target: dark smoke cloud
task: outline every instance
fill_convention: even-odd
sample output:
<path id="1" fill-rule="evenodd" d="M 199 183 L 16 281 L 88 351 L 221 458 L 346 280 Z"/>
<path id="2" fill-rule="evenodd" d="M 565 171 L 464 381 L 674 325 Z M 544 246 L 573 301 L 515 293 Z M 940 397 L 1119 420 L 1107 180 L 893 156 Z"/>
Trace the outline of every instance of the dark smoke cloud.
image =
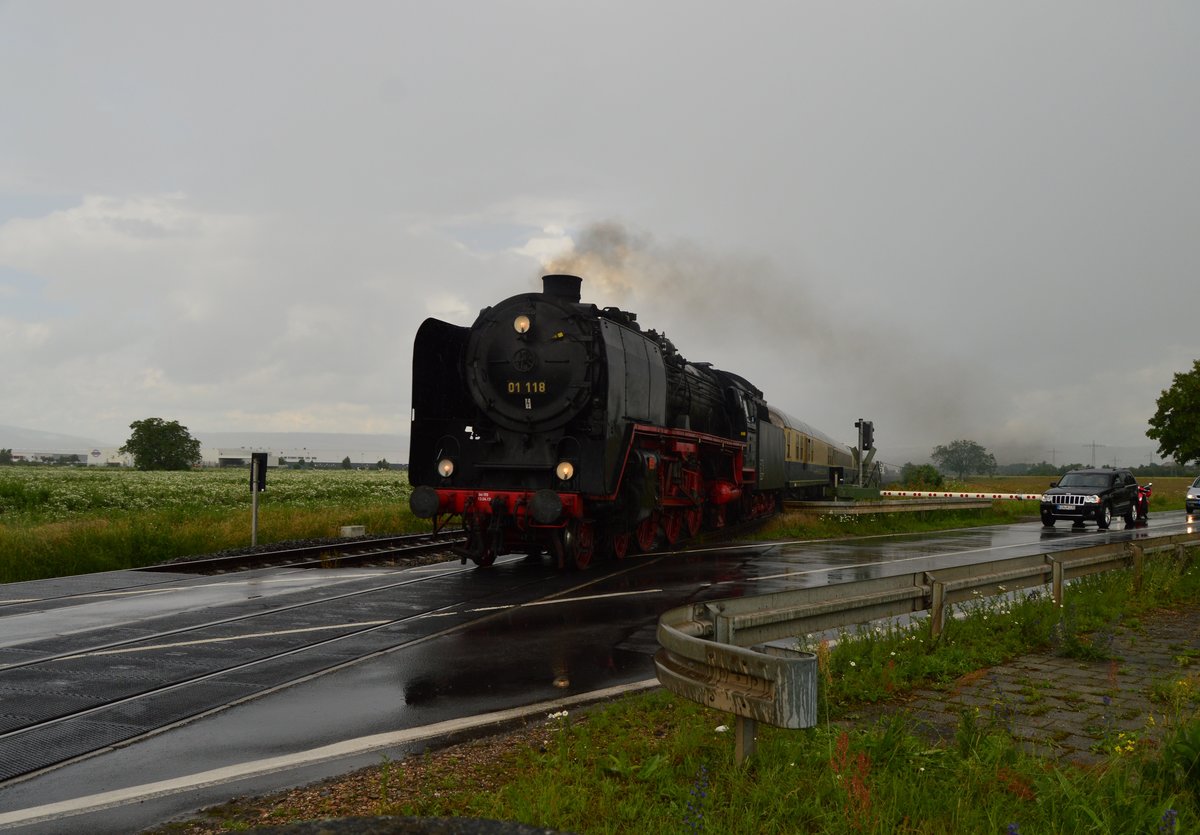
<path id="1" fill-rule="evenodd" d="M 546 271 L 583 276 L 583 301 L 638 312 L 641 325 L 668 333 L 685 357 L 741 373 L 762 388 L 771 402 L 841 439 L 851 436 L 854 416 L 874 417 L 879 436 L 890 438 L 894 446 L 922 446 L 948 442 L 960 437 L 980 438 L 986 434 L 987 395 L 978 373 L 955 362 L 933 335 L 906 332 L 903 322 L 889 322 L 884 311 L 841 309 L 822 291 L 819 278 L 783 267 L 765 256 L 717 254 L 691 242 L 660 243 L 650 235 L 611 221 L 590 225 L 578 235 L 573 250 L 547 263 Z"/>

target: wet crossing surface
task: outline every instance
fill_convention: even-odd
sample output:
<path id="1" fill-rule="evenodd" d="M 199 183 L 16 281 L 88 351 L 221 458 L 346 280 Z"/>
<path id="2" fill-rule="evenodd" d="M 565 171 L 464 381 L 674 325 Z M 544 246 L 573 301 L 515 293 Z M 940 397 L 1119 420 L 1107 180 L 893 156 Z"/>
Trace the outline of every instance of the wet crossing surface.
<path id="1" fill-rule="evenodd" d="M 0 587 L 0 762 L 12 773 L 0 787 L 0 814 L 19 810 L 312 749 L 323 745 L 581 694 L 652 678 L 658 614 L 686 602 L 753 595 L 1185 531 L 1183 514 L 1157 514 L 1148 529 L 1043 529 L 1037 524 L 835 542 L 767 543 L 640 558 L 578 574 L 559 574 L 546 563 L 504 558 L 486 572 L 449 564 L 402 570 L 270 571 L 212 579 L 157 574 L 150 582 L 114 574 Z M 101 830 L 124 831 L 239 793 L 267 790 L 380 760 L 377 752 L 329 762 L 71 819 Z M 30 777 L 21 774 L 106 745 L 113 749 Z M 29 828 L 61 832 L 61 819 Z M 166 731 L 144 736 L 164 723 L 180 723 Z"/>

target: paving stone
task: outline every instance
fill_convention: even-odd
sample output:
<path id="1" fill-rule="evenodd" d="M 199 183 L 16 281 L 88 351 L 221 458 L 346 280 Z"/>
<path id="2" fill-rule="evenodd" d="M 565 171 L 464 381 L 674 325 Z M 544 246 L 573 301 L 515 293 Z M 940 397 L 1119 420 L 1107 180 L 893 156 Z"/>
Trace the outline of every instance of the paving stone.
<path id="1" fill-rule="evenodd" d="M 1186 653 L 1200 653 L 1200 605 L 1142 618 L 1140 632 L 1119 625 L 1113 632 L 1112 653 L 1121 659 L 1115 667 L 1109 659 L 1085 662 L 1044 653 L 1032 654 L 975 674 L 947 686 L 917 690 L 907 696 L 904 705 L 916 732 L 935 742 L 947 743 L 954 739 L 963 710 L 973 710 L 979 721 L 1008 729 L 1024 750 L 1037 756 L 1089 765 L 1103 763 L 1111 754 L 1096 751 L 1101 742 L 1121 732 L 1137 734 L 1140 745 L 1158 746 L 1172 709 L 1152 702 L 1146 697 L 1154 683 L 1195 673 L 1181 668 L 1174 659 Z M 873 706 L 860 717 L 868 722 L 895 711 L 896 707 Z M 1150 724 L 1149 716 L 1161 717 Z"/>

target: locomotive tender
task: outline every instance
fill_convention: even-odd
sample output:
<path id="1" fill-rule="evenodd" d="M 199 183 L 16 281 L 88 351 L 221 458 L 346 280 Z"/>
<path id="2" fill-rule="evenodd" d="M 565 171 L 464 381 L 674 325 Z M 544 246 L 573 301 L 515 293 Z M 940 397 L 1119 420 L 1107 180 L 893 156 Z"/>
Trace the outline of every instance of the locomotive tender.
<path id="1" fill-rule="evenodd" d="M 665 336 L 640 328 L 633 313 L 581 303 L 579 276 L 546 275 L 542 292 L 516 295 L 482 311 L 469 329 L 430 318 L 419 327 L 414 346 L 409 476 L 414 488 L 409 504 L 418 517 L 432 519 L 436 531 L 458 515 L 469 538 L 462 555 L 485 567 L 503 553 L 550 551 L 561 567 L 586 568 L 595 556 L 623 558 L 632 550 L 649 551 L 732 521 L 774 514 L 785 496 L 819 497 L 853 465 L 853 451 L 768 405 L 759 389 L 738 375 L 684 360 Z"/>

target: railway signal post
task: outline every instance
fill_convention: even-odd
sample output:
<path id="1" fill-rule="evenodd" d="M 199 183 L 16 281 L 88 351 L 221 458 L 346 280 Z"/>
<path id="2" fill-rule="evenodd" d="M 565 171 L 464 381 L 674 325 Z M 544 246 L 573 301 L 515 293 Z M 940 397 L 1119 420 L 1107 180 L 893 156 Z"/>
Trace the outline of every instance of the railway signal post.
<path id="1" fill-rule="evenodd" d="M 250 488 L 252 496 L 252 524 L 251 533 L 252 539 L 251 544 L 253 548 L 257 545 L 258 510 L 258 494 L 266 488 L 267 452 L 256 452 L 251 454 L 250 477 Z"/>

